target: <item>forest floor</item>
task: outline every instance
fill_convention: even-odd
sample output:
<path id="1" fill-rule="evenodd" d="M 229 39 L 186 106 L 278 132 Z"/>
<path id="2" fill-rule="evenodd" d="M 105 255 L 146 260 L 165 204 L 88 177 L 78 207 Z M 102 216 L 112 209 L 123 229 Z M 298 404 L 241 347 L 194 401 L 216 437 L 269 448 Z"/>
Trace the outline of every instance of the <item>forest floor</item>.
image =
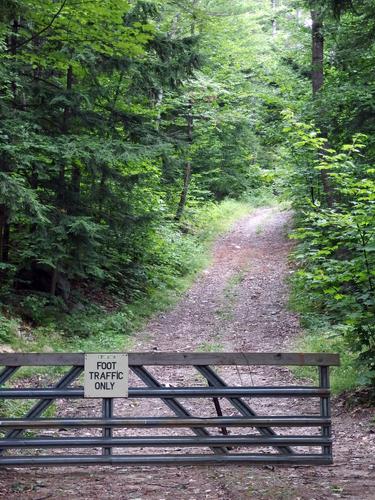
<path id="1" fill-rule="evenodd" d="M 333 398 L 334 465 L 315 467 L 307 466 L 260 467 L 244 466 L 164 467 L 78 467 L 9 469 L 0 471 L 0 497 L 44 499 L 52 498 L 115 499 L 213 499 L 316 499 L 339 498 L 375 499 L 375 429 L 370 427 L 371 410 L 364 408 L 346 409 L 341 398 Z M 156 316 L 135 338 L 134 351 L 291 351 L 300 330 L 298 317 L 287 309 L 288 291 L 286 282 L 289 272 L 288 257 L 292 243 L 285 237 L 292 214 L 275 208 L 260 208 L 238 222 L 231 231 L 216 242 L 211 266 L 206 269 L 174 309 Z M 295 382 L 294 376 L 287 368 L 260 367 L 237 376 L 253 383 L 288 385 Z M 149 400 L 139 406 L 121 399 L 116 405 L 116 414 L 147 415 L 169 415 L 160 402 Z M 158 369 L 155 374 L 165 383 L 173 385 L 187 378 L 197 380 L 197 375 Z M 270 411 L 274 402 L 265 400 L 257 404 L 256 411 L 260 413 Z M 292 413 L 298 414 L 302 404 L 294 400 Z M 66 414 L 66 403 L 61 403 L 59 414 Z M 277 403 L 283 410 L 286 403 Z M 97 408 L 92 408 L 92 414 L 96 414 Z M 229 379 L 238 375 L 228 374 Z"/>

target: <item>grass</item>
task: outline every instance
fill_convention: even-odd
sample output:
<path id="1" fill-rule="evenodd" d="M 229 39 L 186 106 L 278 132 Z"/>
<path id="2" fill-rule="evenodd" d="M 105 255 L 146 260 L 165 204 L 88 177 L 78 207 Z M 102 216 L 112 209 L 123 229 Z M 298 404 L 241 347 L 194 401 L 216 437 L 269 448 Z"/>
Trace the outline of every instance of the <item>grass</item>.
<path id="1" fill-rule="evenodd" d="M 212 341 L 214 342 L 205 342 L 201 344 L 197 347 L 197 351 L 200 352 L 218 352 L 223 351 L 224 347 L 222 343 L 216 342 Z"/>
<path id="2" fill-rule="evenodd" d="M 206 247 L 210 247 L 213 241 L 220 235 L 224 233 L 238 220 L 248 214 L 255 205 L 247 201 L 225 200 L 219 204 L 208 204 L 202 208 L 198 209 L 188 209 L 183 220 L 192 234 L 197 237 L 198 241 Z"/>
<path id="3" fill-rule="evenodd" d="M 304 331 L 303 335 L 296 343 L 296 350 L 300 352 L 332 352 L 340 354 L 340 367 L 332 367 L 330 371 L 331 386 L 333 394 L 338 394 L 348 390 L 354 389 L 359 386 L 360 369 L 357 365 L 355 355 L 351 353 L 344 339 L 335 335 L 329 330 L 323 330 L 319 329 L 315 331 Z M 311 367 L 295 367 L 293 370 L 296 375 L 301 378 L 309 378 L 318 383 L 318 377 L 317 370 Z"/>
<path id="4" fill-rule="evenodd" d="M 248 269 L 243 269 L 238 272 L 234 273 L 228 280 L 224 289 L 223 292 L 224 299 L 222 305 L 215 313 L 220 317 L 222 321 L 231 321 L 233 318 L 235 305 L 237 296 L 236 289 L 239 284 L 244 280 Z"/>
<path id="5" fill-rule="evenodd" d="M 245 278 L 248 271 L 248 268 L 244 269 L 242 269 L 239 271 L 235 273 L 228 279 L 224 292 L 225 295 L 231 296 L 236 293 L 235 292 L 235 288 L 244 281 Z"/>

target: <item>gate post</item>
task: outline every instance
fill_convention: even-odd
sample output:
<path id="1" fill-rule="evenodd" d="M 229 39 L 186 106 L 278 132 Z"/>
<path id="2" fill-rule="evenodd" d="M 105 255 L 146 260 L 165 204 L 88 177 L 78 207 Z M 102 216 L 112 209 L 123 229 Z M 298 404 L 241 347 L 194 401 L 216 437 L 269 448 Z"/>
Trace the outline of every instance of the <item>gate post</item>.
<path id="1" fill-rule="evenodd" d="M 330 389 L 329 374 L 329 366 L 319 366 L 319 384 L 320 388 L 325 389 Z M 320 397 L 320 413 L 321 417 L 327 418 L 331 418 L 330 397 Z M 326 424 L 322 426 L 322 437 L 331 438 L 331 424 Z M 323 454 L 332 458 L 332 445 L 323 445 L 322 450 Z"/>
<path id="2" fill-rule="evenodd" d="M 111 419 L 113 416 L 113 398 L 103 398 L 102 403 L 102 414 L 103 418 L 107 419 Z M 113 431 L 112 427 L 103 427 L 102 434 L 103 438 L 112 438 L 113 432 Z M 107 456 L 112 454 L 112 447 L 103 447 L 102 450 L 102 455 L 103 455 Z"/>

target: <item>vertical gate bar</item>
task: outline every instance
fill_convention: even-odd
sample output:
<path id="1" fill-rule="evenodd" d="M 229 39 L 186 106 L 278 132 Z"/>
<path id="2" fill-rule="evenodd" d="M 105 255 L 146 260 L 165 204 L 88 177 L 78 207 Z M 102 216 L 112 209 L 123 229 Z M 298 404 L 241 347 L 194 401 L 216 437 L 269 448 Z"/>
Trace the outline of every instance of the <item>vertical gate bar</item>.
<path id="1" fill-rule="evenodd" d="M 103 418 L 110 419 L 113 417 L 113 398 L 103 398 L 102 403 L 102 414 Z M 103 427 L 102 432 L 103 439 L 104 438 L 112 438 L 113 434 L 113 430 L 112 427 Z M 103 447 L 102 450 L 102 455 L 109 456 L 107 455 L 112 455 L 112 448 L 110 447 Z"/>
<path id="2" fill-rule="evenodd" d="M 195 367 L 199 373 L 205 377 L 214 387 L 227 387 L 227 385 L 223 379 L 209 366 L 195 365 Z M 239 412 L 241 414 L 246 417 L 255 417 L 258 415 L 240 398 L 227 396 L 226 398 Z M 266 436 L 274 436 L 278 434 L 271 428 L 269 427 L 260 427 L 256 429 L 262 434 Z M 293 450 L 288 446 L 274 446 L 278 451 L 283 454 L 294 454 Z"/>
<path id="3" fill-rule="evenodd" d="M 53 387 L 57 389 L 66 387 L 72 382 L 81 374 L 83 370 L 83 366 L 73 366 L 70 371 L 63 376 L 57 383 L 57 384 Z M 27 413 L 24 418 L 27 419 L 33 419 L 41 415 L 53 402 L 54 398 L 49 399 L 41 400 L 34 405 Z M 12 439 L 22 435 L 25 429 L 14 429 L 9 431 L 6 435 L 6 439 Z M 2 451 L 0 448 L 0 454 Z"/>
<path id="4" fill-rule="evenodd" d="M 0 374 L 0 385 L 4 384 L 20 367 L 18 366 L 6 366 L 2 371 Z"/>
<path id="5" fill-rule="evenodd" d="M 213 401 L 217 415 L 219 416 L 217 417 L 222 417 L 223 415 L 219 399 L 218 397 L 214 397 L 213 400 Z M 220 428 L 220 432 L 224 435 L 229 435 L 229 432 L 226 426 Z M 212 387 L 213 386 L 211 382 L 209 381 L 208 380 L 208 385 Z"/>
<path id="6" fill-rule="evenodd" d="M 142 366 L 134 365 L 129 367 L 147 386 L 155 388 L 160 388 L 163 386 Z M 173 398 L 160 398 L 166 406 L 168 406 L 177 416 L 186 417 L 191 417 L 191 414 L 180 402 Z M 208 436 L 212 435 L 203 427 L 201 428 L 191 428 L 192 432 L 193 432 L 198 436 Z M 210 447 L 213 452 L 221 454 L 227 454 L 228 452 L 227 448 L 223 447 Z"/>
<path id="7" fill-rule="evenodd" d="M 329 366 L 319 366 L 319 384 L 320 388 L 328 389 L 330 388 L 329 375 Z M 320 397 L 320 413 L 321 417 L 327 418 L 331 418 L 330 397 Z M 326 424 L 321 426 L 321 435 L 324 437 L 331 438 L 331 424 Z M 322 445 L 322 451 L 323 455 L 327 456 L 332 457 L 332 445 Z"/>

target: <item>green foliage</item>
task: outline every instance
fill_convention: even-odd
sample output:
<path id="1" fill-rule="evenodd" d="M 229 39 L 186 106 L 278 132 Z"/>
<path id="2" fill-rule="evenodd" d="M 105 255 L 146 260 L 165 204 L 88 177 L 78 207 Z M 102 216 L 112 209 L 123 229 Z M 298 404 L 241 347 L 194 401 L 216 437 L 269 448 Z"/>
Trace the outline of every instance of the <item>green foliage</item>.
<path id="1" fill-rule="evenodd" d="M 339 350 L 349 371 L 347 386 L 352 387 L 357 383 L 374 383 L 375 373 L 374 238 L 374 115 L 371 107 L 374 99 L 373 79 L 370 74 L 374 61 L 374 3 L 370 1 L 348 2 L 326 2 L 306 0 L 300 4 L 316 11 L 322 24 L 321 33 L 324 39 L 323 70 L 323 87 L 312 96 L 294 98 L 287 107 L 292 109 L 296 117 L 288 110 L 283 113 L 286 123 L 284 130 L 286 142 L 280 149 L 282 161 L 277 167 L 278 178 L 274 186 L 286 198 L 291 198 L 296 212 L 296 230 L 294 236 L 299 243 L 295 255 L 297 268 L 293 285 L 302 298 L 302 305 L 299 309 L 303 317 L 321 318 L 326 327 L 327 332 L 317 328 L 303 340 L 303 345 L 318 348 L 319 338 L 323 346 L 330 346 L 327 338 L 335 337 L 333 347 Z M 284 53 L 284 59 L 294 72 L 308 77 L 311 70 L 311 33 L 301 21 L 295 30 L 290 21 L 284 22 L 291 30 L 288 49 Z M 302 11 L 302 20 L 309 13 Z M 343 372 L 342 381 L 347 377 Z"/>
<path id="2" fill-rule="evenodd" d="M 0 314 L 0 342 L 6 344 L 11 343 L 18 334 L 19 322 L 12 318 L 8 318 Z"/>
<path id="3" fill-rule="evenodd" d="M 294 254 L 299 266 L 294 278 L 297 285 L 310 305 L 308 309 L 316 313 L 321 312 L 329 319 L 334 329 L 338 331 L 357 358 L 368 367 L 368 381 L 375 378 L 375 259 L 373 251 L 375 247 L 375 181 L 374 170 L 365 164 L 359 155 L 364 146 L 361 142 L 364 138 L 357 135 L 352 144 L 342 145 L 340 153 L 325 146 L 325 140 L 312 127 L 294 121 L 292 127 L 285 128 L 292 138 L 299 157 L 306 159 L 315 155 L 314 168 L 310 178 L 314 177 L 314 172 L 326 172 L 334 195 L 334 206 L 324 206 L 325 201 L 303 195 L 303 189 L 295 192 L 295 204 L 298 209 L 297 224 L 293 237 L 301 242 Z M 309 186 L 305 184 L 309 177 L 298 172 L 295 177 L 299 180 L 295 187 L 305 185 L 307 193 Z"/>
<path id="4" fill-rule="evenodd" d="M 27 318 L 36 324 L 41 324 L 46 316 L 46 306 L 51 302 L 47 296 L 40 295 L 30 294 L 25 297 L 21 300 L 20 306 L 23 316 Z"/>
<path id="5" fill-rule="evenodd" d="M 25 414 L 32 408 L 35 402 L 31 400 L 26 401 L 20 400 L 2 399 L 0 402 L 0 411 L 3 418 L 24 418 Z M 56 404 L 52 403 L 43 413 L 43 417 L 47 418 L 56 416 Z M 25 431 L 24 436 L 27 437 L 31 437 L 35 436 L 35 432 L 31 431 Z M 6 431 L 2 430 L 0 433 L 1 434 L 5 435 Z"/>
<path id="6" fill-rule="evenodd" d="M 78 6 L 69 0 L 53 2 L 23 0 L 3 7 L 0 56 L 2 60 L 0 110 L 3 128 L 0 133 L 0 234 L 7 233 L 6 238 L 0 238 L 0 262 L 13 265 L 12 272 L 18 288 L 26 281 L 18 276 L 29 273 L 27 287 L 55 295 L 61 292 L 59 281 L 72 283 L 80 279 L 102 280 L 105 284 L 126 281 L 130 273 L 136 276 L 140 267 L 134 254 L 141 254 L 143 249 L 138 243 L 154 231 L 161 218 L 160 209 L 166 209 L 160 182 L 160 153 L 169 148 L 169 143 L 154 132 L 155 117 L 153 92 L 159 87 L 176 89 L 193 68 L 196 41 L 184 34 L 169 42 L 164 27 L 156 28 L 162 12 L 152 3 L 105 0 L 90 2 Z M 139 80 L 139 72 L 150 75 L 150 79 Z M 166 79 L 172 71 L 175 77 Z M 66 288 L 62 296 L 67 299 Z M 41 284 L 40 274 L 45 275 Z M 163 38 L 163 45 L 157 44 Z"/>
<path id="7" fill-rule="evenodd" d="M 222 344 L 218 342 L 205 342 L 198 346 L 197 349 L 198 352 L 218 352 L 223 351 L 224 348 Z"/>
<path id="8" fill-rule="evenodd" d="M 10 295 L 19 294 L 25 317 L 37 324 L 62 309 L 74 308 L 74 293 L 82 281 L 116 294 L 129 303 L 158 288 L 165 287 L 194 267 L 194 241 L 184 237 L 173 221 L 181 200 L 186 164 L 191 165 L 191 177 L 186 184 L 186 199 L 180 208 L 186 212 L 182 225 L 195 227 L 195 214 L 205 202 L 230 196 L 236 198 L 262 185 L 259 165 L 253 150 L 260 151 L 253 129 L 247 125 L 255 100 L 248 101 L 253 84 L 241 70 L 257 57 L 251 45 L 242 41 L 242 35 L 254 29 L 254 39 L 267 36 L 253 18 L 241 18 L 239 32 L 232 28 L 222 39 L 224 20 L 207 15 L 205 3 L 191 1 L 186 8 L 174 2 L 95 0 L 81 5 L 69 0 L 20 0 L 3 4 L 0 13 L 0 195 L 0 250 L 1 298 L 11 303 Z M 232 49 L 238 55 L 240 67 L 232 68 Z M 211 51 L 214 44 L 223 48 L 222 53 Z M 193 130 L 186 132 L 189 119 Z M 258 76 L 262 77 L 262 69 L 258 66 Z"/>
<path id="9" fill-rule="evenodd" d="M 306 293 L 306 289 L 302 280 L 292 280 L 293 293 L 290 302 L 291 307 L 298 312 L 304 333 L 297 341 L 295 345 L 295 349 L 302 352 L 334 352 L 340 354 L 340 366 L 332 368 L 330 377 L 331 385 L 333 392 L 337 394 L 354 389 L 359 386 L 366 385 L 369 381 L 371 377 L 370 371 L 366 365 L 359 360 L 357 355 L 353 350 L 350 340 L 347 335 L 347 326 L 337 322 L 334 323 L 324 316 L 321 311 L 315 311 L 311 306 L 311 297 Z M 293 371 L 298 376 L 302 378 L 309 378 L 318 383 L 318 374 L 316 369 L 296 367 Z"/>

